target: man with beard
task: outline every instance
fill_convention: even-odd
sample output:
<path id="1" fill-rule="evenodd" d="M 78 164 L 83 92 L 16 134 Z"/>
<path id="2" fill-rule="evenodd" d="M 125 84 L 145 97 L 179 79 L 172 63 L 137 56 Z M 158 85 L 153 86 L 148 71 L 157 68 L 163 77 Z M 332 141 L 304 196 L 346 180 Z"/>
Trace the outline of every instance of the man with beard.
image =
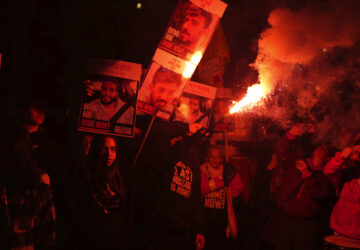
<path id="1" fill-rule="evenodd" d="M 208 119 L 207 115 L 201 112 L 201 100 L 195 97 L 191 97 L 189 100 L 189 105 L 190 113 L 189 120 L 190 124 L 195 123 L 199 123 L 204 126 L 202 127 L 207 127 Z"/>
<path id="2" fill-rule="evenodd" d="M 184 16 L 183 22 L 180 31 L 179 42 L 187 47 L 187 49 L 191 51 L 195 50 L 199 42 L 202 37 L 207 35 L 208 29 L 212 21 L 212 17 L 210 13 L 209 13 L 189 2 L 183 6 L 182 12 Z"/>
<path id="3" fill-rule="evenodd" d="M 181 75 L 173 72 L 165 68 L 161 67 L 155 72 L 151 85 L 149 85 L 150 89 L 150 93 L 149 100 L 150 104 L 160 110 L 171 111 L 175 98 L 175 94 L 181 84 L 182 80 Z"/>
<path id="4" fill-rule="evenodd" d="M 93 119 L 97 120 L 106 121 L 112 121 L 120 124 L 125 126 L 119 131 L 120 127 L 116 125 L 116 132 L 129 132 L 133 123 L 134 107 L 124 102 L 119 96 L 119 83 L 114 79 L 106 79 L 102 81 L 100 93 L 100 97 L 94 100 L 89 103 L 85 103 L 82 115 L 83 118 Z M 88 95 L 92 95 L 93 87 L 88 86 Z"/>

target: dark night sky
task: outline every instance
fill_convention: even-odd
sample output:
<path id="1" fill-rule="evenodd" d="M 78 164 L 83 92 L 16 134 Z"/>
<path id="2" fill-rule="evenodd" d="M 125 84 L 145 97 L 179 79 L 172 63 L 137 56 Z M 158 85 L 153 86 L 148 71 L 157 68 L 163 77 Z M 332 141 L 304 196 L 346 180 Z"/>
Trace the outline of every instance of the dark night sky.
<path id="1" fill-rule="evenodd" d="M 78 88 L 74 87 L 81 80 L 85 63 L 88 57 L 98 57 L 118 59 L 140 63 L 145 67 L 149 63 L 157 45 L 176 6 L 177 1 L 150 0 L 133 1 L 129 0 L 94 0 L 56 1 L 32 0 L 19 2 L 6 0 L 1 2 L 1 25 L 0 50 L 4 54 L 3 59 L 2 80 L 7 86 L 8 98 L 7 102 L 11 105 L 15 104 L 17 98 L 30 93 L 35 90 L 45 96 L 55 104 L 70 105 L 76 99 Z M 232 79 L 245 77 L 249 70 L 248 64 L 256 58 L 256 41 L 261 31 L 266 25 L 266 19 L 269 12 L 277 6 L 302 6 L 298 2 L 285 0 L 279 1 L 262 0 L 254 1 L 249 0 L 237 1 L 228 1 L 228 8 L 225 13 L 222 22 L 229 43 L 232 59 L 225 77 L 226 85 L 231 86 Z M 140 10 L 136 8 L 136 2 L 142 2 L 143 6 Z"/>
<path id="2" fill-rule="evenodd" d="M 0 51 L 3 55 L 1 78 L 4 94 L 7 98 L 2 98 L 3 105 L 11 111 L 21 98 L 34 94 L 44 96 L 53 115 L 54 124 L 66 117 L 70 117 L 68 124 L 75 124 L 80 105 L 81 82 L 85 77 L 85 68 L 88 57 L 119 59 L 142 64 L 145 69 L 150 61 L 178 1 L 148 0 L 67 0 L 60 1 L 30 0 L 21 2 L 6 0 L 0 2 Z M 244 93 L 248 86 L 257 80 L 257 72 L 248 65 L 256 60 L 258 49 L 258 40 L 262 31 L 268 27 L 267 19 L 271 11 L 279 7 L 287 7 L 293 10 L 300 9 L 309 3 L 321 5 L 332 0 L 231 0 L 227 0 L 228 7 L 222 19 L 222 24 L 227 38 L 231 56 L 231 60 L 224 77 L 224 85 L 232 88 L 235 93 Z M 142 3 L 142 9 L 135 8 L 138 2 Z M 70 116 L 65 116 L 65 110 L 69 111 Z"/>

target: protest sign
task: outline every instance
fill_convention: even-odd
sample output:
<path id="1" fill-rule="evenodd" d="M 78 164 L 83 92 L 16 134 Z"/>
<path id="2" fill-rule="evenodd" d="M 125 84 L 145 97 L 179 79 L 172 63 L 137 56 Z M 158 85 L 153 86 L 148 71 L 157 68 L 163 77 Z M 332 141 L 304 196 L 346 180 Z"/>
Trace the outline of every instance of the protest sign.
<path id="1" fill-rule="evenodd" d="M 208 0 L 204 1 L 200 0 L 180 0 L 156 51 L 139 90 L 138 110 L 169 120 L 173 113 L 180 96 L 186 83 L 190 79 L 202 57 L 203 54 L 227 5 L 219 0 Z M 162 92 L 155 93 L 155 87 L 157 82 L 162 82 Z"/>
<path id="2" fill-rule="evenodd" d="M 208 1 L 195 0 L 193 1 L 181 0 L 178 5 L 170 21 L 166 31 L 160 43 L 159 48 L 188 61 L 192 61 L 194 54 L 203 54 L 214 32 L 216 27 L 226 8 L 226 4 L 218 0 Z"/>
<path id="3" fill-rule="evenodd" d="M 199 83 L 193 81 L 189 81 L 185 87 L 174 116 L 174 121 L 180 121 L 187 122 L 190 124 L 195 123 L 199 123 L 203 125 L 203 127 L 208 128 L 212 112 L 214 102 L 216 95 L 216 88 L 211 86 Z"/>
<path id="4" fill-rule="evenodd" d="M 174 72 L 166 68 L 155 62 L 153 62 L 150 66 L 142 85 L 141 90 L 139 93 L 137 108 L 139 110 L 149 114 L 154 114 L 155 109 L 158 117 L 169 120 L 175 108 L 175 105 L 186 83 L 187 79 L 180 74 Z"/>
<path id="5" fill-rule="evenodd" d="M 82 97 L 81 108 L 79 117 L 78 130 L 83 131 L 120 136 L 130 137 L 134 136 L 135 114 L 139 80 L 141 76 L 141 65 L 133 63 L 118 60 L 102 59 L 91 59 L 88 63 L 88 78 L 84 82 L 86 90 Z"/>

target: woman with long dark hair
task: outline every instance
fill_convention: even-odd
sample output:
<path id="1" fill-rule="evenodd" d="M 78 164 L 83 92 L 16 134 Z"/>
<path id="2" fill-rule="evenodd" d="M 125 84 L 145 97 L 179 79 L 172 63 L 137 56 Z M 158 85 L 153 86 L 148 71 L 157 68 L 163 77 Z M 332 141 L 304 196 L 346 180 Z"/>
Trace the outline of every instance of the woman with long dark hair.
<path id="1" fill-rule="evenodd" d="M 128 201 L 127 190 L 127 168 L 123 160 L 122 162 L 118 143 L 115 137 L 105 136 L 94 137 L 87 159 L 89 171 L 89 176 L 87 192 L 88 201 L 83 210 L 81 216 L 85 216 L 80 221 L 80 234 L 82 239 L 80 244 L 88 246 L 94 249 L 128 249 L 130 236 L 131 232 L 129 224 Z"/>

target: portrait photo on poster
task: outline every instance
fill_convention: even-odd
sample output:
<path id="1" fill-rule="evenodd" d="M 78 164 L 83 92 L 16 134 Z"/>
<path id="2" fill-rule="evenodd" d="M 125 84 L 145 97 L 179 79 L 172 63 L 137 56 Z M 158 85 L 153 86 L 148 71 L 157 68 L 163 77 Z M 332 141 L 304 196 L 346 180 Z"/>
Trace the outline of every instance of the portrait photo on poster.
<path id="1" fill-rule="evenodd" d="M 216 88 L 208 85 L 202 84 L 195 82 L 191 81 L 187 83 L 181 96 L 175 112 L 173 120 L 178 121 L 186 122 L 190 124 L 197 123 L 201 124 L 203 127 L 208 128 L 210 121 L 214 102 L 216 94 Z"/>
<path id="2" fill-rule="evenodd" d="M 170 21 L 166 31 L 159 45 L 160 48 L 183 59 L 190 61 L 195 54 L 203 54 L 209 42 L 220 19 L 220 17 L 213 13 L 209 12 L 187 0 L 180 0 L 180 1 Z"/>
<path id="3" fill-rule="evenodd" d="M 138 98 L 137 109 L 144 112 L 152 115 L 156 113 L 156 116 L 164 119 L 169 120 L 174 111 L 179 98 L 186 83 L 187 79 L 180 74 L 174 72 L 166 68 L 155 62 L 152 62 L 149 68 L 142 84 L 140 88 Z"/>
<path id="4" fill-rule="evenodd" d="M 134 132 L 138 86 L 138 81 L 130 79 L 120 78 L 112 76 L 100 75 L 88 75 L 88 79 L 83 82 L 83 87 L 84 89 L 82 98 L 81 107 L 78 130 L 104 134 L 116 135 L 119 136 L 132 137 Z"/>

